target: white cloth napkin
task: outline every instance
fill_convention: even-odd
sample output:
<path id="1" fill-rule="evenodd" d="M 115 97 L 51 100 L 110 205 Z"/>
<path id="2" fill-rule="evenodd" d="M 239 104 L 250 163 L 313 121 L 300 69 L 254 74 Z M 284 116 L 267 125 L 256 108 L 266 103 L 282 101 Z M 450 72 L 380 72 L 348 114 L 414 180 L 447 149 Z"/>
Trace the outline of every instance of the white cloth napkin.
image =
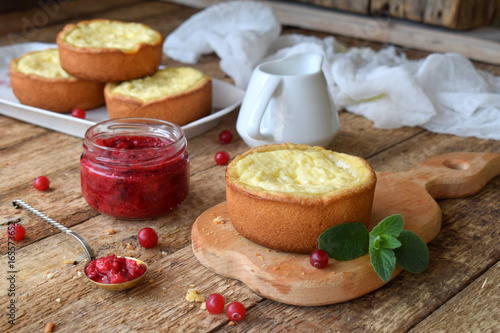
<path id="1" fill-rule="evenodd" d="M 164 45 L 164 52 L 173 59 L 190 64 L 196 63 L 200 55 L 215 52 L 221 59 L 220 68 L 233 79 L 238 87 L 245 89 L 254 67 L 263 62 L 303 52 L 314 52 L 322 54 L 325 58 L 323 69 L 337 107 L 370 119 L 377 128 L 388 129 L 406 126 L 420 126 L 432 132 L 485 139 L 500 140 L 500 78 L 487 72 L 475 69 L 472 63 L 462 55 L 451 53 L 434 53 L 421 60 L 409 60 L 394 47 L 387 47 L 377 51 L 367 48 L 345 48 L 332 37 L 320 38 L 296 34 L 280 35 L 281 28 L 271 9 L 264 4 L 244 1 L 236 1 L 214 5 L 194 15 L 168 36 Z"/>
<path id="2" fill-rule="evenodd" d="M 250 1 L 239 1 L 237 2 L 227 2 L 214 5 L 194 15 L 184 22 L 172 33 L 166 39 L 163 47 L 164 53 L 173 59 L 190 64 L 196 63 L 201 55 L 215 52 L 221 60 L 220 65 L 221 69 L 235 81 L 235 85 L 241 88 L 246 87 L 254 67 L 258 64 L 266 53 L 268 46 L 281 34 L 281 25 L 274 15 L 272 9 L 265 5 Z"/>

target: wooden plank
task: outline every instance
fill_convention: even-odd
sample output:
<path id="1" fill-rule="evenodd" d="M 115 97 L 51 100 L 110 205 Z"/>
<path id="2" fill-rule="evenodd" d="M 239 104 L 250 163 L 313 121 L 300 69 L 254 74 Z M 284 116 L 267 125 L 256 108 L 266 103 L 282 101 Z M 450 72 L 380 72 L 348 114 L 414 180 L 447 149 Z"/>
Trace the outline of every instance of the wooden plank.
<path id="1" fill-rule="evenodd" d="M 427 1 L 424 15 L 423 22 L 429 24 L 440 25 L 455 29 L 464 30 L 488 25 L 492 23 L 499 11 L 500 5 L 498 1 L 483 0 L 469 1 L 443 0 L 437 1 Z"/>
<path id="2" fill-rule="evenodd" d="M 427 3 L 427 0 L 404 0 L 403 5 L 403 15 L 402 17 L 417 22 L 422 22 L 423 18 L 423 13 L 425 12 L 425 8 Z M 396 17 L 400 17 L 402 16 L 394 16 Z"/>
<path id="3" fill-rule="evenodd" d="M 500 8 L 500 3 L 488 0 L 468 1 L 446 0 L 431 1 L 421 0 L 372 0 L 370 3 L 370 14 L 375 15 L 387 15 L 398 18 L 439 26 L 460 30 L 465 30 L 490 25 L 497 15 Z"/>
<path id="4" fill-rule="evenodd" d="M 368 15 L 370 10 L 370 6 L 369 5 L 370 1 L 366 0 L 307 0 L 300 0 L 313 5 L 325 7 L 333 9 L 351 12 Z"/>
<path id="5" fill-rule="evenodd" d="M 316 30 L 366 40 L 403 46 L 430 52 L 456 52 L 474 60 L 495 64 L 500 64 L 500 43 L 475 37 L 471 35 L 439 29 L 430 29 L 419 25 L 388 18 L 374 18 L 366 17 L 292 4 L 269 1 L 261 1 L 272 7 L 279 21 L 283 24 L 299 27 L 305 29 Z M 173 0 L 173 2 L 199 8 L 203 8 L 216 3 L 222 3 L 218 0 Z"/>
<path id="6" fill-rule="evenodd" d="M 26 38 L 36 34 L 38 30 L 59 23 L 63 20 L 68 20 L 75 19 L 75 12 L 81 18 L 97 12 L 105 12 L 114 8 L 118 8 L 122 6 L 130 6 L 138 3 L 138 0 L 125 0 L 91 1 L 73 0 L 69 2 L 62 3 L 56 0 L 38 0 L 36 4 L 32 4 L 31 8 L 28 10 L 10 13 L 9 15 L 4 15 L 0 29 L 0 35 L 11 33 L 21 35 Z"/>
<path id="7" fill-rule="evenodd" d="M 160 227 L 162 237 L 158 249 L 146 250 L 139 247 L 133 236 L 142 225 L 132 221 L 115 221 L 102 215 L 75 227 L 101 254 L 120 251 L 153 262 L 155 269 L 150 279 L 138 289 L 115 294 L 93 289 L 81 281 L 74 269 L 81 269 L 81 265 L 74 267 L 63 265 L 64 260 L 78 259 L 81 254 L 77 245 L 67 240 L 68 236 L 59 233 L 21 250 L 17 260 L 20 265 L 19 302 L 20 328 L 34 330 L 53 320 L 62 330 L 73 331 L 85 324 L 97 330 L 138 330 L 137 322 L 147 331 L 158 329 L 205 331 L 218 327 L 222 331 L 234 331 L 223 315 L 211 316 L 184 302 L 182 297 L 192 283 L 206 296 L 214 291 L 221 292 L 231 300 L 242 299 L 249 308 L 247 318 L 236 327 L 239 331 L 259 332 L 286 329 L 337 329 L 343 331 L 359 329 L 393 332 L 409 329 L 443 304 L 486 267 L 499 259 L 495 249 L 485 239 L 495 236 L 496 221 L 481 216 L 484 212 L 472 208 L 479 206 L 488 207 L 497 202 L 500 179 L 495 179 L 480 193 L 472 198 L 449 200 L 441 204 L 445 213 L 444 229 L 435 241 L 431 242 L 431 266 L 425 273 L 416 275 L 404 273 L 382 289 L 353 301 L 326 307 L 293 307 L 266 300 L 262 302 L 243 285 L 210 272 L 197 263 L 189 246 L 189 233 L 185 231 L 196 211 L 191 211 L 193 206 L 207 206 L 223 197 L 222 168 L 215 167 L 208 173 L 199 173 L 191 203 L 171 221 L 148 222 Z M 421 134 L 400 145 L 401 149 L 392 148 L 381 154 L 384 158 L 372 158 L 373 164 L 404 169 L 413 161 L 446 149 L 461 149 L 467 141 L 478 150 L 500 150 L 498 146 L 483 140 L 467 140 L 449 136 Z M 26 290 L 28 285 L 32 288 L 43 288 L 47 291 L 39 296 Z M 109 236 L 97 231 L 108 229 L 111 224 L 118 231 Z M 54 280 L 43 280 L 47 271 L 58 273 Z M 72 318 L 71 322 L 62 320 L 63 314 Z M 28 304 L 33 304 L 37 311 L 28 310 Z M 471 249 L 470 240 L 474 238 L 476 246 Z M 209 157 L 213 153 L 207 150 L 202 155 Z M 457 269 L 466 274 L 453 274 Z M 104 318 L 117 318 L 112 323 Z M 473 260 L 479 256 L 487 260 Z M 415 152 L 410 152 L 410 147 L 416 147 Z"/>
<path id="8" fill-rule="evenodd" d="M 500 317 L 499 313 L 500 305 L 500 262 L 496 262 L 490 269 L 480 276 L 472 283 L 424 320 L 414 327 L 410 332 L 414 333 L 421 332 L 486 332 L 491 331 L 491 324 L 500 327 Z M 454 318 L 454 320 L 449 320 L 449 318 Z"/>

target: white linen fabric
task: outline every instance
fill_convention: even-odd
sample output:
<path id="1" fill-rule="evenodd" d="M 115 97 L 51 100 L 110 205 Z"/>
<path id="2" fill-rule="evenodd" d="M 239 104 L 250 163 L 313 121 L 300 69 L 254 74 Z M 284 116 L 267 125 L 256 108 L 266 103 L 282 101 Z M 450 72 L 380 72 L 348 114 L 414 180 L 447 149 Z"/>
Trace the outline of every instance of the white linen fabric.
<path id="1" fill-rule="evenodd" d="M 410 60 L 394 46 L 387 46 L 378 51 L 368 48 L 346 48 L 331 37 L 321 38 L 295 34 L 280 35 L 281 27 L 271 8 L 261 3 L 246 1 L 234 1 L 214 5 L 192 16 L 168 36 L 164 44 L 164 52 L 173 59 L 190 64 L 196 63 L 201 55 L 215 52 L 220 58 L 221 69 L 235 81 L 236 86 L 245 89 L 255 66 L 263 62 L 299 53 L 314 52 L 324 55 L 323 70 L 337 107 L 370 119 L 377 128 L 388 129 L 406 126 L 419 126 L 433 132 L 485 139 L 500 140 L 500 78 L 487 72 L 479 70 L 464 56 L 454 53 L 433 53 L 421 60 Z"/>

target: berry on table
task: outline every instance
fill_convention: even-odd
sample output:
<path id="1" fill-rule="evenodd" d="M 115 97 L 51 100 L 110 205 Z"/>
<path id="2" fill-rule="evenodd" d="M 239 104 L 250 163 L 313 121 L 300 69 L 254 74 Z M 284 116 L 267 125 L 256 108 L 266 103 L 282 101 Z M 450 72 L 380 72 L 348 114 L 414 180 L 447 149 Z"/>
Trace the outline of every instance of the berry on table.
<path id="1" fill-rule="evenodd" d="M 227 144 L 231 142 L 233 138 L 233 137 L 232 133 L 228 130 L 223 130 L 219 135 L 219 141 L 223 144 Z"/>
<path id="2" fill-rule="evenodd" d="M 85 119 L 86 115 L 86 111 L 80 108 L 76 108 L 72 110 L 71 115 L 72 116 L 76 118 L 78 118 Z"/>
<path id="3" fill-rule="evenodd" d="M 243 319 L 246 313 L 246 309 L 244 305 L 242 303 L 238 302 L 233 302 L 228 305 L 226 310 L 226 314 L 230 320 L 235 321 L 239 321 Z"/>
<path id="4" fill-rule="evenodd" d="M 223 296 L 215 293 L 215 294 L 210 295 L 206 301 L 206 308 L 209 313 L 214 314 L 218 314 L 222 312 L 224 308 L 225 304 L 225 300 Z"/>
<path id="5" fill-rule="evenodd" d="M 215 162 L 219 165 L 226 165 L 229 161 L 230 157 L 228 153 L 225 151 L 220 151 L 215 154 Z"/>
<path id="6" fill-rule="evenodd" d="M 7 233 L 8 238 L 13 239 L 17 242 L 23 239 L 25 235 L 25 229 L 22 225 L 18 224 L 11 224 L 8 226 Z"/>
<path id="7" fill-rule="evenodd" d="M 313 251 L 310 256 L 310 262 L 312 266 L 319 269 L 323 268 L 327 266 L 329 260 L 329 256 L 328 255 L 325 251 L 318 249 L 314 251 Z"/>
<path id="8" fill-rule="evenodd" d="M 44 191 L 48 189 L 50 185 L 50 182 L 48 178 L 44 176 L 39 176 L 35 178 L 33 182 L 33 187 L 38 190 L 40 191 Z"/>
<path id="9" fill-rule="evenodd" d="M 150 228 L 144 228 L 139 231 L 138 236 L 138 241 L 141 246 L 145 248 L 151 248 L 155 246 L 157 244 L 158 238 L 157 234 L 154 229 Z"/>

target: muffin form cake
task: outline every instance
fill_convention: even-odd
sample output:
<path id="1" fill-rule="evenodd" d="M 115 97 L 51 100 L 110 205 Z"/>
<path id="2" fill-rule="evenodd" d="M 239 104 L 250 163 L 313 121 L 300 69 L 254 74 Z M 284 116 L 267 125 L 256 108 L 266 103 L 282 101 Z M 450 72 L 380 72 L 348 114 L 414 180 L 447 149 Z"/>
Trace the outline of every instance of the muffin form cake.
<path id="1" fill-rule="evenodd" d="M 227 167 L 225 176 L 226 184 L 226 197 L 229 216 L 234 227 L 242 236 L 260 245 L 283 252 L 309 253 L 316 249 L 318 237 L 327 229 L 338 224 L 348 222 L 362 222 L 367 228 L 370 220 L 376 182 L 376 175 L 368 163 L 362 158 L 306 145 L 281 144 L 256 147 L 235 158 Z"/>
<path id="2" fill-rule="evenodd" d="M 189 67 L 170 67 L 160 70 L 150 76 L 138 79 L 106 84 L 104 92 L 108 114 L 111 119 L 125 117 L 144 117 L 160 119 L 182 126 L 210 114 L 212 103 L 212 80 L 199 70 Z"/>
<path id="3" fill-rule="evenodd" d="M 57 41 L 62 67 L 70 74 L 81 79 L 105 82 L 110 82 L 128 80 L 142 77 L 155 73 L 161 63 L 163 38 L 160 33 L 145 24 L 101 19 L 95 19 L 66 25 L 57 36 Z"/>
<path id="4" fill-rule="evenodd" d="M 62 69 L 59 60 L 58 49 L 46 49 L 48 50 L 30 52 L 12 60 L 9 67 L 11 84 L 14 94 L 22 104 L 61 113 L 69 112 L 75 108 L 90 109 L 95 108 L 104 104 L 104 83 L 88 81 L 75 78 Z"/>

